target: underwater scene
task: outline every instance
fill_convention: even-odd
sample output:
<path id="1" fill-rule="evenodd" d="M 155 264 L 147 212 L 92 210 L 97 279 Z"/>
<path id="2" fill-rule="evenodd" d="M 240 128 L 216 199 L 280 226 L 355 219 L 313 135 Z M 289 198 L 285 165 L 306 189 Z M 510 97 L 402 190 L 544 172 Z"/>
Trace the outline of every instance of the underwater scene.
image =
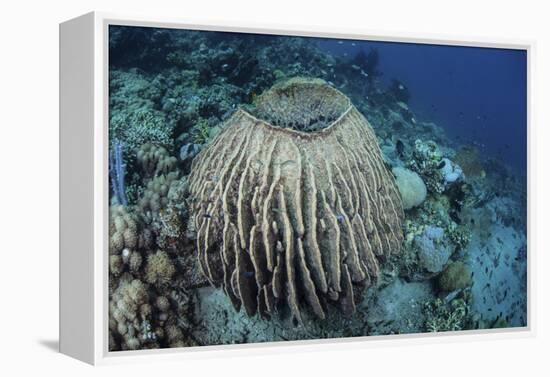
<path id="1" fill-rule="evenodd" d="M 110 25 L 109 30 L 109 351 L 180 347 L 523 327 L 527 324 L 527 55 L 521 50 L 219 32 Z"/>

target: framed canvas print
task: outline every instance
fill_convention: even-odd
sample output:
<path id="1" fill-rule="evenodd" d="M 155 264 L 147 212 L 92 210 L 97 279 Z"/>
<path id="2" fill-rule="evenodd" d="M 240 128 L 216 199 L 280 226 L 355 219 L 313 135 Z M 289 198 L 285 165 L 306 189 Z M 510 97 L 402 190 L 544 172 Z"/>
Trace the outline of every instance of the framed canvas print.
<path id="1" fill-rule="evenodd" d="M 257 29 L 239 25 L 196 25 L 170 20 L 135 19 L 93 12 L 60 25 L 61 158 L 60 351 L 93 364 L 162 355 L 180 357 L 192 351 L 219 352 L 257 348 L 392 339 L 414 336 L 467 334 L 479 337 L 530 331 L 528 213 L 528 144 L 530 44 L 492 41 L 454 41 L 324 30 Z"/>

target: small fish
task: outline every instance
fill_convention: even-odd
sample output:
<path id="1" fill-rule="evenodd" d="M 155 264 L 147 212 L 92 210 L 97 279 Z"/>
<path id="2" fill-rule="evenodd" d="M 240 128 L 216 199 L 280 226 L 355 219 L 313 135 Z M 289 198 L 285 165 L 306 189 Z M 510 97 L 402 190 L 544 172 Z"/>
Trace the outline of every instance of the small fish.
<path id="1" fill-rule="evenodd" d="M 209 214 L 203 214 L 203 217 L 206 218 L 210 219 L 212 216 Z"/>
<path id="2" fill-rule="evenodd" d="M 336 42 L 341 45 L 341 44 L 345 43 L 344 42 L 340 40 L 341 41 Z"/>
<path id="3" fill-rule="evenodd" d="M 404 143 L 400 140 L 398 139 L 396 143 L 396 150 L 399 157 L 403 157 L 405 148 Z"/>
<path id="4" fill-rule="evenodd" d="M 443 169 L 441 168 L 445 167 L 446 163 L 443 159 L 438 165 L 437 168 L 439 169 Z"/>
<path id="5" fill-rule="evenodd" d="M 336 217 L 338 222 L 343 222 L 344 220 L 344 216 L 340 214 L 341 215 L 337 215 Z"/>
<path id="6" fill-rule="evenodd" d="M 285 161 L 280 164 L 282 168 L 283 166 L 284 168 L 284 166 L 296 163 L 296 161 L 294 160 L 287 160 Z"/>
<path id="7" fill-rule="evenodd" d="M 250 271 L 246 271 L 245 270 L 244 275 L 246 278 L 250 278 L 254 276 L 254 272 Z"/>

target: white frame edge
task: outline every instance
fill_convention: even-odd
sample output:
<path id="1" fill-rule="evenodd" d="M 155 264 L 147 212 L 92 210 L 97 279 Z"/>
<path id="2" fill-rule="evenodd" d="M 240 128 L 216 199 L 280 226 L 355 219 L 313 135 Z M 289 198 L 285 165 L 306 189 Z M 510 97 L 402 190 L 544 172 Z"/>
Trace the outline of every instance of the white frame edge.
<path id="1" fill-rule="evenodd" d="M 532 182 L 534 135 L 532 124 L 532 98 L 534 41 L 492 38 L 392 33 L 390 35 L 365 30 L 289 25 L 262 25 L 251 23 L 209 22 L 162 17 L 147 17 L 99 12 L 93 12 L 60 24 L 60 352 L 91 364 L 106 364 L 220 357 L 328 350 L 334 350 L 465 341 L 478 341 L 535 336 L 535 300 L 534 273 L 535 257 L 532 241 L 533 202 L 536 194 Z M 512 49 L 518 49 L 527 51 L 528 146 L 528 326 L 519 328 L 465 331 L 449 333 L 394 335 L 247 344 L 237 345 L 112 352 L 108 352 L 108 272 L 107 268 L 108 240 L 108 30 L 108 24 L 186 29 L 351 39 Z M 76 138 L 83 144 L 79 149 L 73 144 Z M 83 244 L 83 239 L 89 240 L 89 244 Z M 76 74 L 81 80 L 73 81 Z"/>

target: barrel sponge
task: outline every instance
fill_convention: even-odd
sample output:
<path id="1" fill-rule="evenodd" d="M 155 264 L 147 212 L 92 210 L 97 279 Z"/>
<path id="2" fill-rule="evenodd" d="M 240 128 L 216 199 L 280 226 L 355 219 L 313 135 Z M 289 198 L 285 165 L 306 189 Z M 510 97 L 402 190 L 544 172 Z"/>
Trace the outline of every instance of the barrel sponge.
<path id="1" fill-rule="evenodd" d="M 293 323 L 301 323 L 303 311 L 308 309 L 323 320 L 329 303 L 336 303 L 347 314 L 354 312 L 356 291 L 374 282 L 379 272 L 380 264 L 388 255 L 399 252 L 403 236 L 401 229 L 403 214 L 402 202 L 392 175 L 384 165 L 373 129 L 345 95 L 321 80 L 297 78 L 276 85 L 257 98 L 254 110 L 239 109 L 226 122 L 221 133 L 193 161 L 189 179 L 190 207 L 197 233 L 197 252 L 200 269 L 212 285 L 222 287 L 238 311 L 243 306 L 249 317 L 258 313 L 268 319 L 279 305 L 288 305 Z"/>
<path id="2" fill-rule="evenodd" d="M 403 202 L 404 209 L 410 209 L 419 205 L 425 200 L 427 192 L 426 186 L 420 176 L 416 173 L 408 169 L 400 167 L 395 167 L 392 171 L 395 176 L 397 185 Z"/>

